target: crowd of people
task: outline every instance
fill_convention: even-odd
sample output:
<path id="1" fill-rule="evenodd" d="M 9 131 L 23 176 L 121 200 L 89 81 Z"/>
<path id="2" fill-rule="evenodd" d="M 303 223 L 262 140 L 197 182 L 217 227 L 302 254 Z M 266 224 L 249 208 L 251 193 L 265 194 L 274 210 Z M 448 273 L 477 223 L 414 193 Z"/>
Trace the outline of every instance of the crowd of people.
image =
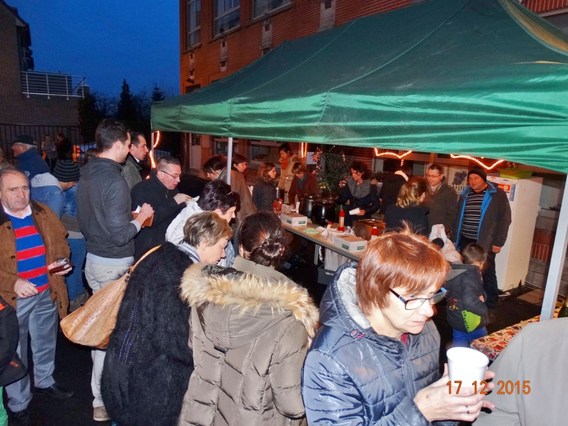
<path id="1" fill-rule="evenodd" d="M 497 293 L 494 258 L 506 240 L 511 215 L 505 193 L 488 181 L 484 170 L 470 169 L 466 190 L 459 196 L 445 181 L 441 165 L 429 165 L 424 179 L 401 169 L 378 190 L 364 162 L 353 161 L 347 177 L 339 182 L 337 202 L 347 209 L 346 225 L 384 211 L 387 232 L 369 243 L 359 262 L 341 266 L 317 309 L 306 290 L 278 269 L 290 251 L 290 242 L 273 208 L 277 187 L 286 190 L 284 202 L 294 206 L 302 197 L 319 194 L 317 180 L 287 143 L 280 147 L 280 179 L 274 162 L 260 165 L 256 184 L 250 189 L 246 182 L 247 158 L 237 154 L 229 165 L 224 155 L 211 156 L 202 167 L 207 178 L 197 195 L 181 192 L 182 168 L 178 158 L 162 157 L 147 177 L 141 165 L 148 152 L 146 139 L 117 120 L 105 119 L 96 128 L 96 152 L 82 168 L 47 142 L 41 146 L 46 153 L 43 159 L 32 138 L 22 135 L 13 140 L 16 168 L 0 160 L 0 232 L 4 246 L 0 252 L 0 305 L 13 309 L 6 355 L 12 370 L 0 369 L 0 385 L 5 386 L 8 414 L 12 424 L 30 424 L 28 407 L 35 391 L 59 399 L 70 399 L 74 392 L 53 379 L 57 321 L 86 302 L 87 298 L 137 265 L 129 279 L 107 350 L 92 349 L 93 420 L 113 420 L 117 425 L 228 424 L 248 425 L 311 424 L 426 424 L 441 421 L 474 421 L 483 408 L 496 408 L 484 394 L 467 391 L 449 394 L 447 371 L 439 365 L 440 337 L 432 320 L 435 304 L 447 297 L 447 318 L 453 330 L 454 345 L 464 345 L 487 332 L 488 309 L 493 308 Z M 71 259 L 64 270 L 52 273 L 61 258 Z M 33 375 L 25 373 L 29 354 L 33 357 Z M 458 255 L 449 259 L 449 247 Z"/>

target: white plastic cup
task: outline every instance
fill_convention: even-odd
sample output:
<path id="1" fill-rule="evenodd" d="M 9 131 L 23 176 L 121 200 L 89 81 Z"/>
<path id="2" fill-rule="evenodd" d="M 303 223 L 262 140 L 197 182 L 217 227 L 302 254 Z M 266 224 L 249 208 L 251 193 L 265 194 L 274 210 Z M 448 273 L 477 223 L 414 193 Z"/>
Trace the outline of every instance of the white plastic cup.
<path id="1" fill-rule="evenodd" d="M 479 389 L 484 378 L 484 376 L 489 360 L 487 356 L 481 352 L 470 348 L 460 347 L 449 348 L 447 354 L 449 373 L 449 377 L 452 382 L 457 381 L 461 381 L 463 387 L 475 387 Z"/>

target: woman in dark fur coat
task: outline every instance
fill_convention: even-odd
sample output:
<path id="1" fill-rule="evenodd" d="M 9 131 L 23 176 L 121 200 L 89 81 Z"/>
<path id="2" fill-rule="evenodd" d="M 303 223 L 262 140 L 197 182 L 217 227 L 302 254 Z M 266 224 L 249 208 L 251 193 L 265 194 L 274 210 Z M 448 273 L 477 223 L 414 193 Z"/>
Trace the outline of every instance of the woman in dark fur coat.
<path id="1" fill-rule="evenodd" d="M 186 241 L 178 246 L 167 242 L 145 258 L 134 270 L 127 286 L 117 317 L 116 327 L 112 333 L 106 355 L 101 384 L 102 394 L 106 409 L 113 420 L 120 426 L 153 425 L 176 425 L 193 366 L 192 353 L 188 346 L 189 332 L 189 307 L 179 299 L 179 286 L 184 272 L 192 263 L 200 261 L 210 263 L 206 252 L 219 252 L 219 258 L 224 252 L 222 247 L 231 238 L 232 232 L 226 221 L 209 212 L 191 217 L 184 230 Z"/>

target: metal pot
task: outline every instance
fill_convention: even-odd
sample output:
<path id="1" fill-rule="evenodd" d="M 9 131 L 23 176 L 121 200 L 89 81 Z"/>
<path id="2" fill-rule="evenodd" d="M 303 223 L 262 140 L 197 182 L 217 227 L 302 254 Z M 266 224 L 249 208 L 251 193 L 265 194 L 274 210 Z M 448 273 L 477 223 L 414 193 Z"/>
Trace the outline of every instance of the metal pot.
<path id="1" fill-rule="evenodd" d="M 318 224 L 322 226 L 326 226 L 330 222 L 335 222 L 336 220 L 335 204 L 333 200 L 329 199 L 325 199 L 321 200 L 315 200 L 311 215 L 312 222 Z"/>
<path id="2" fill-rule="evenodd" d="M 308 217 L 312 216 L 313 207 L 316 200 L 315 196 L 311 195 L 306 195 L 301 199 L 298 211 L 298 213 Z"/>

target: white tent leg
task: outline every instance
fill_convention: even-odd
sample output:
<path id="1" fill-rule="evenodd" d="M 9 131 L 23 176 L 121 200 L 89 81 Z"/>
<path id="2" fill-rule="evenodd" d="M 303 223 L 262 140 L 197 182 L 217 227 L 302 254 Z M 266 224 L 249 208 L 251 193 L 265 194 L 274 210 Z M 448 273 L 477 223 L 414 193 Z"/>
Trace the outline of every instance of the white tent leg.
<path id="1" fill-rule="evenodd" d="M 233 139 L 232 137 L 228 137 L 228 142 L 227 163 L 227 171 L 226 178 L 227 182 L 226 182 L 229 186 L 231 183 L 231 174 L 232 166 L 233 146 Z"/>
<path id="2" fill-rule="evenodd" d="M 559 291 L 567 249 L 568 223 L 568 178 L 565 183 L 563 198 L 556 232 L 549 270 L 547 278 L 544 296 L 541 313 L 541 321 L 552 319 Z"/>

